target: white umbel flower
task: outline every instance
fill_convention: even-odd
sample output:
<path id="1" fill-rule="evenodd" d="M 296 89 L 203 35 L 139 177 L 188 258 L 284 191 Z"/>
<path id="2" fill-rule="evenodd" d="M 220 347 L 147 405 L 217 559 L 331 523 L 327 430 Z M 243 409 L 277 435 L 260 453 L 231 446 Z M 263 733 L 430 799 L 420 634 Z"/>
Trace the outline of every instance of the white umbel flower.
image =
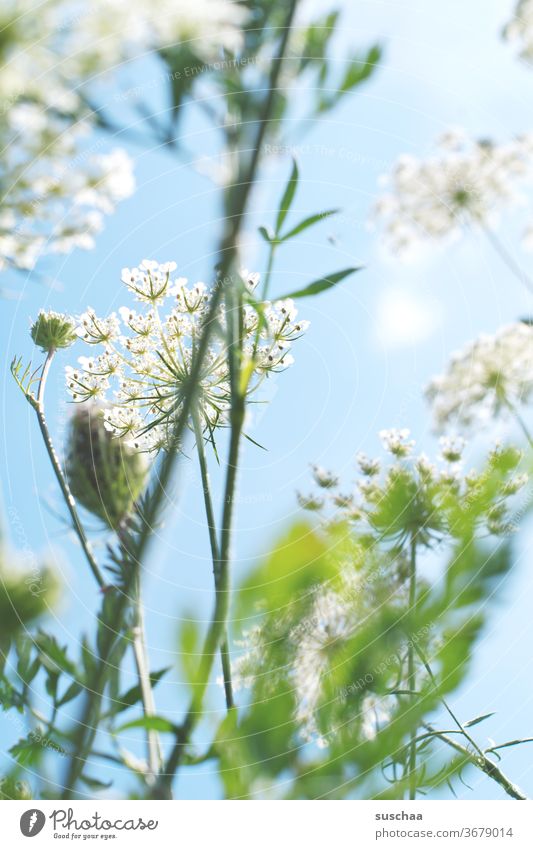
<path id="1" fill-rule="evenodd" d="M 469 139 L 459 132 L 449 132 L 438 141 L 436 153 L 425 160 L 405 155 L 400 157 L 391 174 L 383 179 L 386 190 L 375 205 L 374 218 L 382 227 L 385 241 L 392 252 L 402 257 L 407 257 L 425 244 L 456 240 L 468 225 L 493 228 L 497 225 L 501 211 L 525 201 L 522 191 L 533 174 L 532 139 L 528 134 L 506 143 L 495 144 L 489 141 Z"/>
<path id="2" fill-rule="evenodd" d="M 445 372 L 432 380 L 426 392 L 433 409 L 436 426 L 442 429 L 454 421 L 467 426 L 490 423 L 495 415 L 508 412 L 510 408 L 527 402 L 533 394 L 533 328 L 520 321 L 503 327 L 493 335 L 482 335 L 452 356 Z"/>
<path id="3" fill-rule="evenodd" d="M 193 355 L 204 328 L 204 320 L 210 308 L 211 295 L 204 283 L 189 284 L 185 278 L 175 277 L 176 263 L 143 260 L 137 268 L 125 268 L 122 273 L 123 283 L 139 304 L 139 310 L 125 306 L 106 317 L 99 317 L 91 307 L 78 318 L 78 336 L 96 351 L 92 356 L 79 358 L 77 366 L 67 368 L 67 387 L 75 402 L 106 396 L 109 404 L 105 414 L 105 426 L 118 437 L 125 437 L 137 448 L 153 452 L 168 447 L 170 434 L 188 388 Z M 243 324 L 244 332 L 243 348 L 251 372 L 247 392 L 254 392 L 264 377 L 287 367 L 293 361 L 288 350 L 309 324 L 298 319 L 293 302 L 280 302 L 274 305 L 264 302 L 260 307 L 267 320 L 260 326 L 257 313 L 249 305 L 244 308 Z M 196 401 L 202 426 L 211 436 L 216 427 L 224 425 L 231 402 L 230 374 L 223 332 L 214 334 L 204 360 Z M 221 331 L 225 328 L 225 315 L 222 307 L 216 317 Z M 257 278 L 246 273 L 243 284 L 249 288 Z"/>
<path id="4" fill-rule="evenodd" d="M 533 4 L 532 0 L 518 0 L 513 17 L 506 25 L 503 32 L 504 38 L 511 44 L 517 47 L 519 56 L 529 63 L 533 62 Z"/>

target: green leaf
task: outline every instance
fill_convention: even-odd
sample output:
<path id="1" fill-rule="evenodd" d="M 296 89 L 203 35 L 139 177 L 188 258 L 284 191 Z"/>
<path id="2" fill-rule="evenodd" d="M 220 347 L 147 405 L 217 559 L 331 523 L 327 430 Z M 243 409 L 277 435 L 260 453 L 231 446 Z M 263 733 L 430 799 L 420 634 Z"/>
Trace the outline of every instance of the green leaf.
<path id="1" fill-rule="evenodd" d="M 284 242 L 297 235 L 317 223 L 340 212 L 340 209 L 332 209 L 319 213 L 317 213 L 306 218 L 284 235 L 279 235 L 279 242 Z"/>
<path id="2" fill-rule="evenodd" d="M 372 46 L 365 56 L 361 56 L 355 55 L 351 60 L 344 77 L 339 90 L 343 94 L 351 90 L 370 77 L 381 60 L 382 52 L 380 45 L 377 44 Z"/>
<path id="3" fill-rule="evenodd" d="M 279 234 L 293 201 L 297 186 L 299 177 L 298 167 L 295 159 L 293 159 L 293 166 L 291 175 L 281 200 L 276 222 L 276 236 Z"/>
<path id="4" fill-rule="evenodd" d="M 40 630 L 35 640 L 40 655 L 41 663 L 49 672 L 58 674 L 62 672 L 74 677 L 76 673 L 76 667 L 68 658 L 66 646 L 60 646 L 56 638 Z"/>
<path id="5" fill-rule="evenodd" d="M 495 712 L 489 712 L 491 713 L 484 714 L 477 717 L 464 723 L 464 727 L 467 728 L 472 727 L 478 724 L 495 715 Z"/>
<path id="6" fill-rule="evenodd" d="M 79 779 L 90 788 L 96 790 L 108 789 L 112 786 L 113 782 L 111 779 L 109 782 L 103 782 L 90 776 L 82 775 Z"/>
<path id="7" fill-rule="evenodd" d="M 270 244 L 275 241 L 275 237 L 265 226 L 259 226 L 258 230 L 260 234 L 267 243 Z"/>
<path id="8" fill-rule="evenodd" d="M 142 696 L 140 685 L 135 685 L 122 695 L 118 696 L 113 705 L 112 712 L 113 714 L 117 714 L 129 708 L 141 700 Z M 161 679 L 172 667 L 166 667 L 150 674 L 150 680 L 153 688 L 154 688 Z"/>
<path id="9" fill-rule="evenodd" d="M 351 267 L 335 273 L 323 278 L 318 279 L 302 289 L 291 292 L 283 295 L 280 299 L 287 299 L 285 298 L 296 299 L 316 295 L 333 287 L 350 275 L 361 270 L 364 267 L 360 266 L 358 267 Z"/>
<path id="10" fill-rule="evenodd" d="M 141 729 L 157 731 L 163 733 L 176 733 L 178 729 L 176 725 L 163 717 L 157 716 L 147 716 L 124 724 L 118 728 L 116 733 L 120 733 L 126 730 L 141 728 Z"/>
<path id="11" fill-rule="evenodd" d="M 509 741 L 505 743 L 494 746 L 486 750 L 486 753 L 496 752 L 497 750 L 533 742 L 533 738 L 523 738 Z"/>
<path id="12" fill-rule="evenodd" d="M 62 706 L 73 700 L 76 696 L 80 694 L 83 689 L 82 685 L 75 680 L 67 689 L 64 694 L 60 699 L 57 704 L 58 708 Z"/>

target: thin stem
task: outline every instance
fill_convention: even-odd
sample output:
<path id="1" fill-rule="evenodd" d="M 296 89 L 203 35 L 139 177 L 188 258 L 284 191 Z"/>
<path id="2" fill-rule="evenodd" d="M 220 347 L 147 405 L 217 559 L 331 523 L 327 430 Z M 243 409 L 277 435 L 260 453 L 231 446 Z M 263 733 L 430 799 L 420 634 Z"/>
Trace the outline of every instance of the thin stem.
<path id="1" fill-rule="evenodd" d="M 263 300 L 266 300 L 269 290 L 270 282 L 272 274 L 277 244 L 270 241 L 268 260 L 267 261 L 267 267 L 264 280 L 262 292 L 262 296 Z"/>
<path id="2" fill-rule="evenodd" d="M 417 578 L 416 569 L 416 538 L 414 532 L 411 537 L 410 548 L 409 581 L 409 612 L 412 623 L 414 620 L 414 614 L 416 602 L 416 582 Z M 409 797 L 410 801 L 416 799 L 416 767 L 417 745 L 416 739 L 417 735 L 417 729 L 413 728 L 410 735 L 410 740 L 408 756 Z M 408 645 L 408 672 L 407 676 L 408 688 L 413 695 L 411 697 L 411 705 L 414 705 L 416 698 L 416 678 L 415 653 L 412 639 L 410 639 Z"/>
<path id="3" fill-rule="evenodd" d="M 143 708 L 144 717 L 156 716 L 155 702 L 150 677 L 143 609 L 139 574 L 137 574 L 134 589 L 135 594 L 134 605 L 134 623 L 132 631 L 133 643 L 133 649 Z M 147 748 L 149 775 L 152 782 L 156 780 L 163 762 L 162 751 L 158 732 L 150 728 L 147 732 Z"/>
<path id="4" fill-rule="evenodd" d="M 45 417 L 44 398 L 47 379 L 55 350 L 51 349 L 48 353 L 40 377 L 37 398 L 33 400 L 32 396 L 27 396 L 35 411 L 45 446 L 57 480 L 72 520 L 73 526 L 93 575 L 101 589 L 106 588 L 106 582 L 100 570 L 78 514 L 75 501 L 62 470 L 60 462 L 54 447 Z"/>
<path id="5" fill-rule="evenodd" d="M 192 416 L 203 489 L 205 510 L 208 527 L 214 578 L 216 589 L 218 584 L 218 564 L 220 557 L 218 549 L 218 544 L 207 462 L 205 454 L 203 436 L 197 412 L 193 412 Z M 231 671 L 231 665 L 227 627 L 220 649 L 223 673 L 226 704 L 228 710 L 232 709 L 234 705 Z"/>
<path id="6" fill-rule="evenodd" d="M 439 699 L 447 712 L 461 733 L 468 742 L 475 750 L 478 756 L 483 757 L 483 752 L 476 742 L 467 731 L 450 706 L 444 696 L 439 694 Z M 438 685 L 430 665 L 419 647 L 417 645 L 416 650 L 428 674 L 433 685 L 438 693 Z"/>
<path id="7" fill-rule="evenodd" d="M 240 437 L 244 418 L 244 409 L 233 403 L 231 412 L 232 420 L 220 548 L 218 581 L 214 613 L 206 637 L 199 665 L 198 680 L 186 717 L 179 731 L 156 790 L 155 797 L 169 798 L 173 779 L 183 757 L 187 743 L 200 717 L 203 700 L 214 660 L 215 653 L 223 637 L 229 609 L 229 550 L 231 523 Z M 272 114 L 282 68 L 298 0 L 290 0 L 286 18 L 277 54 L 273 59 L 267 95 L 259 120 L 257 135 L 253 148 L 247 173 L 240 185 L 240 191 L 234 205 L 230 204 L 229 213 L 230 228 L 221 245 L 221 262 L 219 268 L 219 284 L 215 287 L 210 313 L 213 323 L 218 309 L 224 280 L 233 263 L 238 250 L 238 240 L 252 185 L 255 181 L 264 139 Z M 191 392 L 186 411 L 188 416 L 194 399 Z M 197 358 L 199 362 L 198 373 L 205 354 L 198 351 Z M 176 437 L 181 437 L 186 421 L 181 429 L 178 421 Z M 208 336 L 204 332 L 201 342 Z"/>
<path id="8" fill-rule="evenodd" d="M 482 228 L 489 241 L 499 256 L 516 278 L 533 294 L 533 280 L 528 276 L 524 270 L 514 259 L 510 253 L 494 232 L 487 227 Z"/>
<path id="9" fill-rule="evenodd" d="M 516 407 L 508 398 L 505 394 L 501 395 L 503 402 L 515 419 L 531 448 L 533 448 L 533 438 L 523 418 Z"/>
<path id="10" fill-rule="evenodd" d="M 475 765 L 483 772 L 501 786 L 504 790 L 511 798 L 519 800 L 527 800 L 528 798 L 519 787 L 512 782 L 501 770 L 497 765 L 482 752 L 477 751 L 475 753 L 455 740 L 449 737 L 443 732 L 434 731 L 430 725 L 424 724 L 425 728 L 448 745 L 468 758 L 469 761 Z"/>

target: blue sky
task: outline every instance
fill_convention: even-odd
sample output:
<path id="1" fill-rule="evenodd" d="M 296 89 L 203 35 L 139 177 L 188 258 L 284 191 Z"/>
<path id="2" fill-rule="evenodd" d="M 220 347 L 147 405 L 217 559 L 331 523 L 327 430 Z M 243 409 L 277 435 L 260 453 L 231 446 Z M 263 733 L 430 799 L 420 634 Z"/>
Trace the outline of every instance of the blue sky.
<path id="1" fill-rule="evenodd" d="M 340 67 L 344 48 L 384 41 L 385 60 L 372 82 L 295 142 L 301 181 L 293 212 L 295 219 L 331 206 L 342 207 L 343 215 L 322 224 L 279 253 L 272 289 L 278 294 L 338 268 L 363 263 L 367 268 L 348 282 L 319 298 L 301 302 L 301 316 L 312 320 L 311 330 L 295 347 L 295 365 L 270 386 L 271 402 L 253 424 L 253 435 L 268 451 L 246 445 L 239 484 L 235 563 L 236 582 L 298 514 L 294 491 L 310 489 L 309 463 L 316 462 L 340 473 L 347 484 L 355 478 L 354 455 L 361 449 L 372 455 L 381 451 L 377 434 L 382 427 L 409 426 L 419 445 L 429 452 L 436 447 L 421 390 L 444 365 L 450 352 L 484 330 L 488 332 L 533 309 L 528 296 L 477 234 L 416 264 L 408 266 L 386 257 L 367 221 L 380 177 L 401 152 L 425 155 L 438 134 L 451 125 L 461 125 L 474 135 L 503 139 L 529 129 L 533 75 L 499 38 L 513 5 L 505 0 L 389 2 L 344 2 L 344 23 L 333 54 Z M 89 304 L 104 314 L 127 302 L 119 271 L 147 257 L 177 262 L 180 275 L 209 281 L 221 222 L 216 187 L 187 163 L 158 150 L 130 148 L 136 160 L 138 191 L 110 218 L 92 253 L 78 252 L 45 265 L 58 284 L 52 290 L 35 278 L 13 277 L 8 286 L 23 292 L 19 300 L 0 301 L 0 335 L 4 352 L 1 391 L 3 429 L 0 456 L 4 510 L 13 545 L 44 556 L 53 555 L 69 589 L 52 615 L 53 627 L 63 641 L 76 646 L 81 629 L 90 630 L 99 599 L 74 542 L 49 508 L 59 506 L 59 498 L 33 416 L 7 373 L 12 353 L 30 356 L 29 320 L 42 306 L 77 313 Z M 483 712 L 498 711 L 484 732 L 500 739 L 532 735 L 531 572 L 528 553 L 531 534 L 521 535 L 515 569 L 503 590 L 475 659 L 472 677 L 453 702 L 464 719 Z M 159 535 L 144 577 L 149 641 L 153 669 L 169 665 L 176 642 L 176 619 L 189 613 L 204 621 L 212 608 L 211 573 L 197 471 L 192 461 L 185 461 L 176 482 L 177 506 Z M 255 226 L 270 223 L 290 167 L 289 155 L 266 161 L 252 205 L 252 221 L 242 247 L 247 267 L 262 271 L 265 263 Z M 57 441 L 61 440 L 69 410 L 63 390 L 62 367 L 74 357 L 70 350 L 51 374 L 48 403 L 50 423 Z M 208 765 L 180 779 L 180 797 L 216 797 L 219 786 Z M 202 121 L 192 120 L 183 126 L 184 141 L 197 156 L 217 152 L 212 133 Z M 506 772 L 533 795 L 533 769 L 527 748 L 505 756 Z M 180 718 L 185 695 L 175 669 L 156 694 L 162 709 Z M 472 792 L 464 789 L 464 798 L 500 798 L 498 789 L 480 775 L 471 774 Z M 2 749 L 19 734 L 7 718 L 0 726 Z M 214 684 L 211 694 L 213 723 L 221 710 L 220 694 Z M 511 220 L 502 231 L 512 246 L 516 231 Z"/>

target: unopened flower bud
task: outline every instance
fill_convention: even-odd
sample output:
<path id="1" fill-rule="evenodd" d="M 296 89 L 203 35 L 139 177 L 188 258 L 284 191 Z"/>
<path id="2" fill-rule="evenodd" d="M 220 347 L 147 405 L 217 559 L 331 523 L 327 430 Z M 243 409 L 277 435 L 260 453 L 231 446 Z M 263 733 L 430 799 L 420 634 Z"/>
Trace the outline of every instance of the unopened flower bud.
<path id="1" fill-rule="evenodd" d="M 40 310 L 37 320 L 33 323 L 30 331 L 32 339 L 36 345 L 40 347 L 42 351 L 48 353 L 53 350 L 70 347 L 77 339 L 76 326 L 75 320 L 67 315 L 51 311 Z"/>
<path id="2" fill-rule="evenodd" d="M 67 452 L 66 471 L 72 493 L 79 503 L 89 511 L 100 518 L 112 529 L 116 529 L 131 512 L 135 502 L 142 493 L 147 480 L 148 466 L 145 454 L 137 451 L 123 439 L 112 434 L 106 427 L 104 421 L 104 408 L 95 404 L 79 405 L 71 421 Z"/>

